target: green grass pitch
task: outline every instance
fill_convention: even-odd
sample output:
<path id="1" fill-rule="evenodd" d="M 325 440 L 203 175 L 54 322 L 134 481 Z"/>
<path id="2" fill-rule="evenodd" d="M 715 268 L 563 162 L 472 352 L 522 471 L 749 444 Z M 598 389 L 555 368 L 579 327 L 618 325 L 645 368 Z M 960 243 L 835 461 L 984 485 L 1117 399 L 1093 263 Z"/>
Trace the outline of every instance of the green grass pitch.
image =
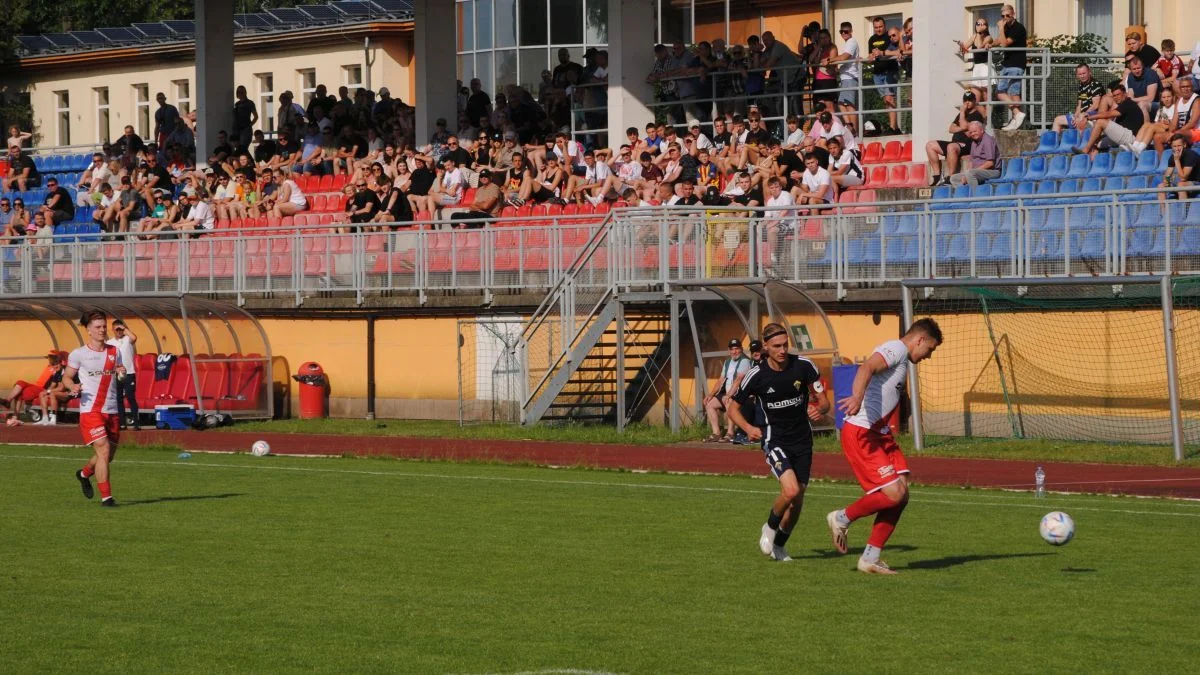
<path id="1" fill-rule="evenodd" d="M 1027 494 L 918 486 L 885 558 L 903 574 L 886 579 L 852 572 L 855 557 L 833 557 L 823 514 L 859 496 L 855 484 L 814 483 L 789 549 L 796 561 L 772 564 L 757 552 L 757 535 L 776 487 L 772 480 L 377 460 L 196 455 L 186 461 L 163 449 L 123 449 L 114 468 L 115 511 L 84 500 L 71 473 L 86 457 L 79 448 L 0 446 L 0 512 L 0 672 L 249 672 L 514 673 L 564 670 L 625 673 L 843 672 L 1177 672 L 1188 669 L 1199 651 L 1196 561 L 1200 558 L 1200 503 L 1167 500 L 1055 495 L 1040 501 Z M 1060 508 L 1077 520 L 1076 540 L 1058 549 L 1041 542 L 1036 529 L 1041 514 Z M 866 523 L 851 529 L 852 553 L 864 544 Z"/>

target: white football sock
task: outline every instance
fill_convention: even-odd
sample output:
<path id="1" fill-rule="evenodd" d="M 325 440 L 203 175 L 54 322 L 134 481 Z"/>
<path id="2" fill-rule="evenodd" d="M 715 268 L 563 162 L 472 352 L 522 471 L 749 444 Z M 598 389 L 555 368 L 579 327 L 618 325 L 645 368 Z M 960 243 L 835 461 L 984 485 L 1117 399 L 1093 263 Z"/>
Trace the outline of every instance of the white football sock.
<path id="1" fill-rule="evenodd" d="M 846 513 L 845 509 L 836 511 L 835 518 L 838 524 L 843 527 L 849 527 L 852 522 L 848 517 Z"/>
<path id="2" fill-rule="evenodd" d="M 865 546 L 861 558 L 864 562 L 871 563 L 878 562 L 880 555 L 880 549 L 872 545 L 869 544 Z"/>
<path id="3" fill-rule="evenodd" d="M 1139 154 L 1147 148 L 1147 144 L 1143 142 L 1137 141 L 1132 144 L 1132 148 L 1134 152 Z"/>

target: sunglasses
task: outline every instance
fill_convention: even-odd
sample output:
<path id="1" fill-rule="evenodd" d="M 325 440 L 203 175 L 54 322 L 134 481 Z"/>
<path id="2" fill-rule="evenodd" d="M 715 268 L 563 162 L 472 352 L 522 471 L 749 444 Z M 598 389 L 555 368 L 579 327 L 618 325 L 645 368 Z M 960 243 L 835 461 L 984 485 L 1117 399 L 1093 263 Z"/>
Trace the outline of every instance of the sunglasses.
<path id="1" fill-rule="evenodd" d="M 839 30 L 839 33 L 843 34 L 847 34 L 851 32 L 850 30 Z"/>

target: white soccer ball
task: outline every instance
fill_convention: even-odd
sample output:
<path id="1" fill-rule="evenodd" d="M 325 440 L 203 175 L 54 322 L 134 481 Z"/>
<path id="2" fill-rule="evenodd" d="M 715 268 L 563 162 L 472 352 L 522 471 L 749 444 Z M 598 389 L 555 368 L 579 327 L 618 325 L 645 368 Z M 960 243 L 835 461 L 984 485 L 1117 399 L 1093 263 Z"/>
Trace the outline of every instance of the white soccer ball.
<path id="1" fill-rule="evenodd" d="M 251 454 L 257 457 L 267 456 L 270 452 L 270 446 L 266 441 L 260 440 L 254 443 L 251 448 Z"/>
<path id="2" fill-rule="evenodd" d="M 1075 531 L 1075 525 L 1072 518 L 1064 512 L 1056 511 L 1045 515 L 1041 521 L 1039 529 L 1042 538 L 1048 543 L 1055 546 L 1063 546 L 1073 539 Z"/>

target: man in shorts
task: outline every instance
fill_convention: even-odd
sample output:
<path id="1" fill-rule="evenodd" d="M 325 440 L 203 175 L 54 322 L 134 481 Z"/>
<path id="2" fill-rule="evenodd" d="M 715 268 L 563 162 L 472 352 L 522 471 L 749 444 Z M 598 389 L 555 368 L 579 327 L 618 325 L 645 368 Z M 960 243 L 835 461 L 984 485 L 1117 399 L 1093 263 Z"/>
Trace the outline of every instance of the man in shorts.
<path id="1" fill-rule="evenodd" d="M 1028 40 L 1026 28 L 1015 17 L 1015 8 L 1010 4 L 1005 4 L 1001 11 L 1001 20 L 997 23 L 998 34 L 993 46 L 1007 49 L 1002 54 L 1001 68 L 995 90 L 997 99 L 1008 104 L 1010 116 L 1002 130 L 1012 131 L 1020 128 L 1026 116 L 1021 107 L 1021 98 L 1027 63 L 1026 49 Z"/>
<path id="2" fill-rule="evenodd" d="M 759 542 L 760 551 L 775 561 L 791 561 L 784 547 L 801 513 L 805 490 L 810 478 L 812 458 L 812 433 L 808 413 L 810 393 L 822 408 L 822 414 L 828 411 L 828 402 L 823 396 L 820 374 L 814 363 L 806 358 L 789 353 L 789 337 L 786 329 L 778 323 L 770 323 L 763 330 L 762 344 L 766 355 L 763 363 L 753 368 L 746 374 L 733 398 L 734 405 L 729 406 L 728 413 L 735 423 L 753 441 L 760 441 L 767 465 L 780 484 L 780 493 L 775 499 L 766 522 L 762 527 Z M 762 428 L 749 423 L 741 410 L 753 399 L 761 410 L 766 423 Z"/>
<path id="3" fill-rule="evenodd" d="M 863 573 L 888 575 L 896 574 L 880 557 L 880 552 L 892 534 L 908 501 L 908 467 L 904 456 L 887 421 L 899 405 L 906 382 L 909 363 L 917 363 L 929 357 L 942 342 L 942 332 L 934 320 L 925 318 L 915 322 L 901 338 L 880 345 L 856 373 L 850 396 L 839 400 L 839 406 L 846 415 L 841 435 L 842 450 L 866 495 L 845 508 L 830 512 L 827 519 L 835 548 L 841 554 L 848 553 L 847 530 L 854 521 L 874 514 L 876 518 L 865 548 L 857 564 L 857 569 Z"/>
<path id="4" fill-rule="evenodd" d="M 114 459 L 119 439 L 121 421 L 118 413 L 116 379 L 127 374 L 117 346 L 107 344 L 108 317 L 102 310 L 92 309 L 83 314 L 80 322 L 86 332 L 85 344 L 70 353 L 62 379 L 72 394 L 79 394 L 80 402 L 79 411 L 80 427 L 85 445 L 92 446 L 94 453 L 83 468 L 74 473 L 85 497 L 91 500 L 93 493 L 90 477 L 95 474 L 102 499 L 101 506 L 113 508 L 117 505 L 111 494 L 109 465 Z M 77 375 L 79 379 L 78 385 L 74 380 Z"/>

